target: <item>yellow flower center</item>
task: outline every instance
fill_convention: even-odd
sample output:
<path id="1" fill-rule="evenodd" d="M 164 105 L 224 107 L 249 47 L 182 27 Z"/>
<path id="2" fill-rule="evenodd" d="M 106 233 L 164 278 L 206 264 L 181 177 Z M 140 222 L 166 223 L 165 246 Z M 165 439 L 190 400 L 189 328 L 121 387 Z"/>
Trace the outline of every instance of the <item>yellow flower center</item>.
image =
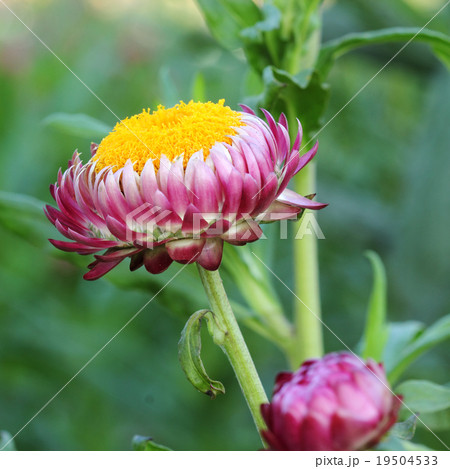
<path id="1" fill-rule="evenodd" d="M 195 152 L 202 150 L 205 158 L 215 143 L 220 142 L 232 143 L 230 137 L 237 133 L 234 127 L 246 125 L 240 120 L 241 113 L 231 110 L 228 106 L 224 106 L 224 99 L 216 103 L 181 102 L 172 108 L 166 109 L 162 106 L 152 113 L 148 109 L 139 114 L 117 123 L 112 132 L 102 140 L 93 159 L 97 161 L 96 170 L 99 171 L 105 167 L 114 166 L 114 171 L 124 166 L 129 159 L 133 162 L 135 171 L 141 172 L 148 159 L 152 159 L 156 170 L 160 167 L 160 157 L 165 154 L 170 161 L 183 154 L 184 167 Z"/>

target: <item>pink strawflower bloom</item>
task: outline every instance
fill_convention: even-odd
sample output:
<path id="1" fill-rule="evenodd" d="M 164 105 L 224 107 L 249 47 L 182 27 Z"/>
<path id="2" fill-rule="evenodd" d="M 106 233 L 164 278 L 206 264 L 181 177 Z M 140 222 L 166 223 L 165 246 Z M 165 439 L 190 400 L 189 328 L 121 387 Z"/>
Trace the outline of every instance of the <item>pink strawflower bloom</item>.
<path id="1" fill-rule="evenodd" d="M 127 257 L 131 257 L 130 270 L 143 266 L 152 274 L 163 272 L 174 261 L 184 264 L 197 262 L 206 269 L 215 271 L 220 265 L 224 241 L 238 246 L 257 240 L 262 234 L 260 223 L 296 217 L 306 208 L 316 210 L 326 206 L 287 189 L 288 182 L 316 155 L 317 145 L 301 157 L 299 153 L 302 135 L 300 124 L 295 141 L 291 147 L 286 118 L 283 114 L 277 123 L 267 111 L 263 111 L 266 121 L 258 117 L 244 105 L 241 113 L 224 106 L 223 100 L 218 103 L 182 103 L 170 109 L 159 108 L 152 115 L 147 111 L 118 123 L 114 129 L 100 144 L 91 146 L 91 159 L 86 163 L 82 162 L 76 150 L 65 172 L 59 171 L 57 183 L 49 188 L 59 208 L 46 206 L 47 217 L 69 241 L 49 240 L 59 249 L 85 255 L 107 250 L 97 255 L 84 279 L 93 280 L 105 274 Z"/>
<path id="2" fill-rule="evenodd" d="M 305 361 L 295 373 L 284 372 L 277 375 L 272 401 L 261 406 L 261 411 L 268 428 L 262 433 L 271 450 L 286 451 L 290 450 L 305 451 L 342 451 L 367 449 L 377 444 L 396 421 L 401 403 L 401 397 L 394 395 L 389 388 L 383 366 L 371 360 L 365 362 L 351 353 L 342 352 L 329 354 L 321 359 Z"/>

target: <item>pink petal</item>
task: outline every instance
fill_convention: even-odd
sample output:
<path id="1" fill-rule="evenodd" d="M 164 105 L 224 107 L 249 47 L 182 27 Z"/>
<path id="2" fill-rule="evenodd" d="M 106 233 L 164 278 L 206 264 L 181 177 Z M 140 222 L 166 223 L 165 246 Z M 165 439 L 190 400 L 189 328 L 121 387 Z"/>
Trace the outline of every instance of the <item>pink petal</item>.
<path id="1" fill-rule="evenodd" d="M 240 214 L 248 214 L 252 213 L 255 207 L 259 200 L 259 193 L 260 187 L 253 178 L 249 174 L 245 174 L 243 180 L 242 196 L 239 211 Z"/>
<path id="2" fill-rule="evenodd" d="M 80 254 L 85 254 L 83 255 L 91 254 L 103 249 L 102 248 L 86 246 L 86 245 L 79 243 L 71 242 L 49 239 L 50 243 L 54 245 L 57 248 L 63 251 L 68 252 L 76 252 Z"/>
<path id="3" fill-rule="evenodd" d="M 305 208 L 313 210 L 318 210 L 323 208 L 327 206 L 328 204 L 319 203 L 302 196 L 299 194 L 289 189 L 285 189 L 277 198 L 277 201 L 287 204 L 291 205 Z"/>
<path id="4" fill-rule="evenodd" d="M 203 218 L 201 213 L 198 208 L 191 204 L 187 208 L 183 220 L 181 230 L 183 234 L 187 234 L 198 233 L 204 230 L 208 226 L 208 222 Z"/>
<path id="5" fill-rule="evenodd" d="M 211 238 L 207 239 L 199 257 L 195 260 L 204 268 L 211 271 L 216 270 L 219 268 L 222 259 L 223 247 L 223 240 L 219 238 Z"/>
<path id="6" fill-rule="evenodd" d="M 96 153 L 99 145 L 95 143 L 91 143 L 90 148 L 91 157 L 95 156 Z"/>
<path id="7" fill-rule="evenodd" d="M 177 240 L 166 243 L 166 248 L 168 253 L 172 259 L 183 264 L 188 263 L 192 263 L 198 258 L 201 253 L 206 241 L 205 239 L 180 239 L 182 240 Z"/>
<path id="8" fill-rule="evenodd" d="M 98 279 L 107 273 L 119 264 L 123 259 L 123 258 L 110 262 L 105 262 L 95 261 L 90 267 L 91 270 L 84 275 L 83 278 L 90 281 Z"/>
<path id="9" fill-rule="evenodd" d="M 258 223 L 251 219 L 247 219 L 242 221 L 231 228 L 228 232 L 224 233 L 221 237 L 226 241 L 231 244 L 242 245 L 242 243 L 246 243 L 255 241 L 261 237 L 262 231 Z"/>
<path id="10" fill-rule="evenodd" d="M 282 125 L 282 126 L 286 128 L 286 130 L 289 130 L 288 126 L 288 122 L 284 113 L 281 113 L 278 123 Z"/>
<path id="11" fill-rule="evenodd" d="M 244 112 L 252 115 L 255 115 L 255 112 L 248 106 L 244 104 L 239 104 L 239 105 Z"/>
<path id="12" fill-rule="evenodd" d="M 143 250 L 143 248 L 138 248 L 132 247 L 130 248 L 123 248 L 108 250 L 105 254 L 101 255 L 96 255 L 94 256 L 97 260 L 105 262 L 109 262 L 121 259 L 124 259 Z"/>
<path id="13" fill-rule="evenodd" d="M 159 169 L 156 176 L 159 188 L 167 195 L 167 189 L 168 177 L 171 170 L 172 162 L 168 159 L 166 155 L 161 155 Z"/>
<path id="14" fill-rule="evenodd" d="M 167 269 L 171 264 L 173 262 L 167 251 L 164 247 L 160 247 L 153 249 L 144 251 L 144 265 L 147 271 L 153 274 L 157 274 L 161 273 Z"/>
<path id="15" fill-rule="evenodd" d="M 131 163 L 127 163 L 124 167 L 122 174 L 122 185 L 124 194 L 130 210 L 133 210 L 139 207 L 144 203 L 139 190 L 138 183 L 138 176 L 136 172 L 135 172 Z"/>
<path id="16" fill-rule="evenodd" d="M 297 118 L 298 129 L 297 134 L 292 148 L 292 152 L 297 152 L 299 151 L 303 135 L 303 130 L 300 122 Z"/>
<path id="17" fill-rule="evenodd" d="M 138 269 L 143 265 L 144 261 L 144 252 L 146 251 L 141 251 L 131 257 L 130 262 L 130 271 L 134 271 Z"/>
<path id="18" fill-rule="evenodd" d="M 145 165 L 143 170 L 141 174 L 141 184 L 143 195 L 146 201 L 149 202 L 153 200 L 153 194 L 158 188 L 154 166 L 153 162 L 150 160 L 148 160 Z"/>
<path id="19" fill-rule="evenodd" d="M 275 200 L 267 209 L 258 216 L 258 222 L 271 222 L 281 220 L 290 219 L 294 220 L 297 219 L 299 213 L 301 213 L 304 209 L 301 207 L 282 203 L 277 200 Z"/>
<path id="20" fill-rule="evenodd" d="M 173 208 L 180 217 L 183 217 L 189 204 L 189 200 L 186 187 L 184 183 L 184 178 L 183 161 L 180 157 L 176 162 L 172 164 L 168 177 L 167 184 L 167 193 L 168 197 L 172 203 Z"/>
<path id="21" fill-rule="evenodd" d="M 316 154 L 318 149 L 318 141 L 317 141 L 311 150 L 310 150 L 299 158 L 297 167 L 294 173 L 295 174 L 296 174 L 305 166 L 309 163 Z"/>

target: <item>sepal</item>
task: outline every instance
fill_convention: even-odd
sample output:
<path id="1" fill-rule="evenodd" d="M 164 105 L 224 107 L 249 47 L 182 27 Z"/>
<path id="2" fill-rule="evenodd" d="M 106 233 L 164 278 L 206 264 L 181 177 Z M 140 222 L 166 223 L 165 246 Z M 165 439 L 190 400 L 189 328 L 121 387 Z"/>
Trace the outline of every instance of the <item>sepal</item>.
<path id="1" fill-rule="evenodd" d="M 219 323 L 216 315 L 211 311 L 206 309 L 197 311 L 188 320 L 182 332 L 178 347 L 178 355 L 181 366 L 187 378 L 191 383 L 195 387 L 201 392 L 209 396 L 213 399 L 219 394 L 225 394 L 225 389 L 222 383 L 211 379 L 206 372 L 201 357 L 201 328 L 203 319 L 207 321 L 208 330 L 214 341 L 218 345 L 222 345 L 226 334 L 225 330 Z"/>

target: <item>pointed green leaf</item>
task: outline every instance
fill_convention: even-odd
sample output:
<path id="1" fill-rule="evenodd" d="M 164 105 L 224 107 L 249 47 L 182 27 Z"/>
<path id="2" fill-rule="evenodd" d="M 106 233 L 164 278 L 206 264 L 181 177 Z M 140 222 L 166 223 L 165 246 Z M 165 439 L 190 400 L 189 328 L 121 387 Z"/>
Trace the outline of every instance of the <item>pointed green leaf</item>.
<path id="1" fill-rule="evenodd" d="M 400 41 L 405 42 L 412 40 L 415 42 L 423 42 L 430 45 L 437 56 L 448 67 L 450 63 L 450 37 L 444 34 L 426 29 L 398 27 L 359 33 L 352 33 L 326 43 L 322 46 L 317 65 L 317 69 L 323 80 L 327 76 L 335 60 L 344 54 L 359 47 L 375 44 Z"/>
<path id="2" fill-rule="evenodd" d="M 411 440 L 414 436 L 416 430 L 417 420 L 417 416 L 413 414 L 406 420 L 402 422 L 399 422 L 394 425 L 390 431 L 392 435 L 403 440 Z"/>
<path id="3" fill-rule="evenodd" d="M 66 134 L 100 141 L 102 139 L 111 132 L 112 127 L 88 115 L 82 114 L 55 113 L 50 115 L 43 120 L 43 124 Z"/>
<path id="4" fill-rule="evenodd" d="M 418 412 L 422 416 L 423 413 L 431 413 L 450 409 L 450 388 L 431 382 L 423 380 L 409 380 L 400 384 L 396 389 L 396 393 L 403 395 L 403 399 L 406 405 L 414 412 Z"/>
<path id="5" fill-rule="evenodd" d="M 446 431 L 450 429 L 450 408 L 436 412 L 429 413 L 420 415 L 420 419 L 423 423 L 427 427 L 435 431 Z"/>
<path id="6" fill-rule="evenodd" d="M 396 393 L 403 395 L 404 405 L 402 414 L 406 414 L 411 411 L 419 415 L 419 423 L 435 431 L 449 430 L 450 426 L 450 387 L 423 380 L 409 380 L 400 384 L 396 389 Z"/>
<path id="7" fill-rule="evenodd" d="M 208 329 L 215 342 L 220 345 L 223 341 L 225 332 L 217 322 L 215 314 L 208 310 L 200 310 L 193 314 L 188 320 L 182 332 L 178 347 L 178 355 L 181 366 L 188 380 L 201 392 L 209 396 L 213 399 L 220 393 L 225 393 L 225 388 L 221 382 L 210 379 L 205 370 L 201 357 L 201 328 L 203 319 L 208 321 Z"/>
<path id="8" fill-rule="evenodd" d="M 374 251 L 368 251 L 366 254 L 371 263 L 373 272 L 373 283 L 372 290 L 369 301 L 366 324 L 363 341 L 363 349 L 362 356 L 366 359 L 371 358 L 377 361 L 381 361 L 384 347 L 387 341 L 388 333 L 386 322 L 386 294 L 387 286 L 385 270 L 382 262 L 379 256 Z"/>
<path id="9" fill-rule="evenodd" d="M 391 383 L 395 382 L 398 378 L 408 367 L 414 360 L 436 345 L 450 338 L 450 314 L 440 319 L 421 333 L 420 333 L 409 343 L 408 343 L 395 359 L 393 369 L 389 372 L 388 376 Z"/>
<path id="10" fill-rule="evenodd" d="M 132 447 L 134 451 L 172 451 L 171 449 L 163 445 L 154 442 L 152 438 L 138 435 L 133 437 L 132 443 Z"/>
<path id="11" fill-rule="evenodd" d="M 403 322 L 399 322 L 389 323 L 388 328 L 388 339 L 383 352 L 383 363 L 388 373 L 395 367 L 399 357 L 403 350 L 423 332 L 426 326 L 422 322 L 416 321 L 405 321 Z"/>
<path id="12" fill-rule="evenodd" d="M 0 431 L 0 451 L 15 451 L 16 449 L 11 434 L 5 431 Z"/>
<path id="13" fill-rule="evenodd" d="M 225 47 L 232 50 L 243 46 L 240 36 L 241 30 L 251 26 L 261 20 L 260 10 L 252 0 L 196 0 L 208 26 L 215 39 Z"/>

